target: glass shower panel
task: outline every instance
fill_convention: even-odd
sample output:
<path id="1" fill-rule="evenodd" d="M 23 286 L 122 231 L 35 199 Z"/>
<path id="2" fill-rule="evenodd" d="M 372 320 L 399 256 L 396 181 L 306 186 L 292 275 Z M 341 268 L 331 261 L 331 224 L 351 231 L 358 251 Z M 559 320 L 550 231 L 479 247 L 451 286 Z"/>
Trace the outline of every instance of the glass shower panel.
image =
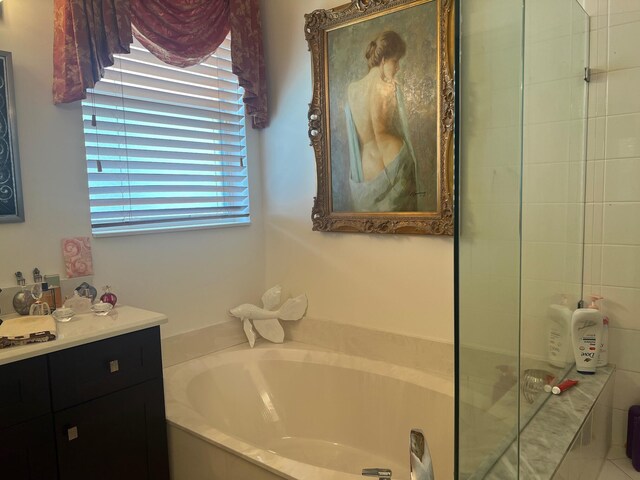
<path id="1" fill-rule="evenodd" d="M 466 0 L 459 3 L 461 17 L 459 71 L 460 100 L 458 194 L 459 209 L 456 256 L 458 266 L 457 285 L 458 322 L 457 479 L 483 478 L 514 438 L 518 425 L 520 236 L 519 231 L 521 182 L 522 116 L 523 6 L 519 0 Z"/>
<path id="2" fill-rule="evenodd" d="M 550 333 L 552 312 L 560 308 L 574 309 L 582 296 L 587 103 L 585 72 L 589 56 L 589 19 L 576 0 L 467 0 L 460 2 L 459 113 L 458 218 L 456 245 L 457 277 L 457 479 L 531 478 L 519 433 L 548 397 L 541 389 L 548 374 L 561 378 L 573 364 L 569 347 L 560 359 L 549 362 L 549 350 L 563 348 Z"/>
<path id="3" fill-rule="evenodd" d="M 520 401 L 521 428 L 523 427 L 549 395 L 541 389 L 547 376 L 562 378 L 574 362 L 570 339 L 558 335 L 558 328 L 551 328 L 554 318 L 560 320 L 559 311 L 574 310 L 582 296 L 582 277 L 584 234 L 584 203 L 586 159 L 587 85 L 585 74 L 589 56 L 589 18 L 576 0 L 526 0 L 525 5 L 525 34 L 523 142 L 521 305 L 521 338 L 520 371 L 522 386 Z"/>

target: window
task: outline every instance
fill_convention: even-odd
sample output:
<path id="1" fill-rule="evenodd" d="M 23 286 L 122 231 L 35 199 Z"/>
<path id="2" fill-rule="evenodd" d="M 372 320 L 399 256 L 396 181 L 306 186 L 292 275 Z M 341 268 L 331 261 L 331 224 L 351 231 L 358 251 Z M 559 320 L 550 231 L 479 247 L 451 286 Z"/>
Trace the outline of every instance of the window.
<path id="1" fill-rule="evenodd" d="M 114 63 L 82 102 L 92 229 L 94 235 L 109 235 L 249 223 L 249 209 L 244 110 L 241 87 L 231 70 L 230 41 L 229 36 L 212 56 L 200 64 L 186 69 L 170 66 L 160 61 L 137 42 L 132 45 L 130 55 L 117 55 Z"/>

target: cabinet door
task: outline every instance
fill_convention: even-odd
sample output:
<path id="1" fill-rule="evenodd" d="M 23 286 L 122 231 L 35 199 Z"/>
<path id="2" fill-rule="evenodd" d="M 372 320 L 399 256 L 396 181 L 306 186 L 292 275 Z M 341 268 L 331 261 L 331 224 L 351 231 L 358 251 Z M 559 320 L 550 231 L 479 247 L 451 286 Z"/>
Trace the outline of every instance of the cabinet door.
<path id="1" fill-rule="evenodd" d="M 162 379 L 156 379 L 56 413 L 55 419 L 60 480 L 169 480 Z"/>
<path id="2" fill-rule="evenodd" d="M 54 436 L 52 415 L 45 415 L 32 420 L 0 430 L 0 478 L 8 480 L 57 480 L 57 475 Z"/>
<path id="3" fill-rule="evenodd" d="M 49 381 L 47 370 L 47 356 L 40 356 L 0 366 L 0 429 L 24 422 L 51 412 L 50 402 Z"/>

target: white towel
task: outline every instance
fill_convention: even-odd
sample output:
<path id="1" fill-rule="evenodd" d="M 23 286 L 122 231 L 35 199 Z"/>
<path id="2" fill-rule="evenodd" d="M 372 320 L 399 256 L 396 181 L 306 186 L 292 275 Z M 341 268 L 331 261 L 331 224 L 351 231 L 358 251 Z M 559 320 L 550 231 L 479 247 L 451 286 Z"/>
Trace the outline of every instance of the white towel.
<path id="1" fill-rule="evenodd" d="M 0 326 L 0 348 L 39 342 L 44 342 L 56 339 L 57 335 L 56 322 L 50 315 L 45 316 L 24 316 L 5 320 Z"/>

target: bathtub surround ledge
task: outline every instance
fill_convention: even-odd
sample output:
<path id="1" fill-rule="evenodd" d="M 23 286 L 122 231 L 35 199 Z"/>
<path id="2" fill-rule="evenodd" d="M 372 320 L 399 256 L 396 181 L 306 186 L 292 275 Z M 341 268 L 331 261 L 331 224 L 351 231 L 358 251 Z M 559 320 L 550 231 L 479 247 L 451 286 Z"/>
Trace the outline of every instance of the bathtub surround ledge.
<path id="1" fill-rule="evenodd" d="M 520 477 L 548 480 L 596 479 L 604 461 L 611 443 L 611 409 L 615 367 L 609 366 L 598 369 L 597 375 L 585 376 L 578 374 L 574 367 L 566 378 L 577 379 L 581 382 L 561 395 L 551 395 L 521 432 L 519 442 L 513 442 L 489 472 L 486 478 L 493 479 L 509 478 L 518 468 L 518 449 L 520 449 L 519 461 Z"/>
<path id="2" fill-rule="evenodd" d="M 162 341 L 163 366 L 166 368 L 196 358 L 247 342 L 246 337 L 242 330 L 241 323 L 234 320 L 213 325 L 181 334 L 165 338 Z"/>
<path id="3" fill-rule="evenodd" d="M 326 320 L 306 318 L 298 322 L 283 322 L 286 335 L 285 339 L 325 348 L 342 353 L 383 361 L 451 378 L 454 376 L 454 349 L 453 344 L 445 342 L 415 337 Z"/>
<path id="4" fill-rule="evenodd" d="M 292 341 L 320 347 L 337 352 L 386 362 L 449 378 L 454 377 L 454 355 L 453 345 L 449 343 L 366 328 L 332 321 L 305 318 L 296 322 L 282 322 L 285 333 L 285 343 Z M 162 339 L 164 368 L 248 342 L 247 341 L 240 322 L 234 320 L 220 323 L 201 329 Z M 257 345 L 264 343 L 265 339 L 258 339 Z"/>

